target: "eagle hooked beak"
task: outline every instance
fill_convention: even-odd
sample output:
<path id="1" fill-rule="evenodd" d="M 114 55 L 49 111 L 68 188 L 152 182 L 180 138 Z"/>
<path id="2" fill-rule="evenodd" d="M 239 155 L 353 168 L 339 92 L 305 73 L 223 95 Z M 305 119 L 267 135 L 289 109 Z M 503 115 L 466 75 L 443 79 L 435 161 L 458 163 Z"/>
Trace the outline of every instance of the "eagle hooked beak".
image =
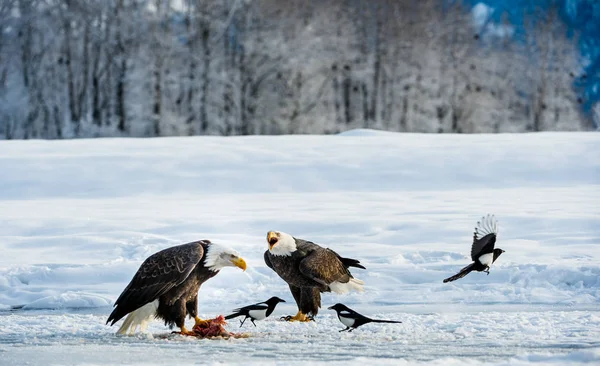
<path id="1" fill-rule="evenodd" d="M 231 262 L 232 264 L 241 269 L 244 271 L 246 270 L 247 266 L 247 265 L 244 259 L 240 257 L 237 257 L 231 260 Z"/>
<path id="2" fill-rule="evenodd" d="M 267 235 L 267 240 L 269 245 L 269 249 L 272 249 L 277 243 L 279 239 L 279 235 L 277 232 L 269 231 Z"/>

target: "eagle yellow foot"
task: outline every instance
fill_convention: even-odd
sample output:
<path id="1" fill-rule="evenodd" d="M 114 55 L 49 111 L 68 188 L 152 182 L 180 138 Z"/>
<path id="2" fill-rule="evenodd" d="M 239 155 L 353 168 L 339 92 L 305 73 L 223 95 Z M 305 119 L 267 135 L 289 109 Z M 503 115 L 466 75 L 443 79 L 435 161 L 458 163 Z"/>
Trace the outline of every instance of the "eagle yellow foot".
<path id="1" fill-rule="evenodd" d="M 186 330 L 188 329 L 184 326 L 182 326 L 180 332 L 172 332 L 174 333 L 189 336 L 196 336 L 196 333 L 192 331 Z"/>
<path id="2" fill-rule="evenodd" d="M 207 327 L 210 325 L 210 320 L 204 320 L 196 316 L 195 319 L 195 324 L 193 328 L 193 329 L 198 327 L 202 328 Z"/>
<path id="3" fill-rule="evenodd" d="M 314 321 L 314 319 L 312 316 L 308 316 L 300 311 L 294 316 L 287 316 L 280 318 L 283 320 L 289 321 L 291 322 L 295 321 L 304 322 Z"/>

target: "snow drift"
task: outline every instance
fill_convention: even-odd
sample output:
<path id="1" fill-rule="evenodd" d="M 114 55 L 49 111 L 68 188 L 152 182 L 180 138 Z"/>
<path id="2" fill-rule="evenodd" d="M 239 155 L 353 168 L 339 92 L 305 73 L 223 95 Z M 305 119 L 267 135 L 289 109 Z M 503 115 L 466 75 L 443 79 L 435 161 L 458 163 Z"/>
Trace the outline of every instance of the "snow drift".
<path id="1" fill-rule="evenodd" d="M 1 312 L 14 339 L 19 339 L 20 322 L 48 309 L 58 309 L 75 323 L 79 315 L 99 326 L 89 325 L 85 334 L 113 334 L 115 330 L 102 325 L 111 305 L 147 256 L 169 246 L 204 238 L 236 248 L 249 263 L 246 273 L 226 269 L 202 286 L 199 305 L 201 316 L 215 316 L 240 306 L 278 296 L 292 301 L 286 284 L 264 265 L 262 254 L 267 248 L 265 237 L 268 230 L 278 230 L 331 247 L 344 256 L 359 259 L 368 270 L 357 270 L 356 276 L 365 281 L 364 294 L 325 294 L 317 328 L 310 325 L 299 333 L 308 340 L 312 331 L 326 334 L 338 326 L 325 307 L 338 302 L 372 313 L 395 314 L 401 319 L 422 314 L 413 323 L 416 336 L 424 333 L 429 312 L 447 317 L 430 321 L 431 327 L 443 337 L 476 337 L 467 318 L 448 319 L 447 311 L 483 312 L 474 316 L 484 330 L 488 323 L 486 312 L 497 311 L 494 323 L 513 332 L 544 330 L 556 336 L 538 344 L 572 341 L 580 348 L 599 344 L 586 341 L 599 334 L 590 327 L 597 323 L 600 298 L 600 158 L 600 135 L 593 133 L 557 133 L 486 135 L 431 135 L 383 133 L 363 130 L 345 133 L 340 136 L 216 137 L 50 141 L 2 141 L 0 147 L 0 310 L 20 308 L 22 312 Z M 489 276 L 476 272 L 448 285 L 441 282 L 468 263 L 472 231 L 478 219 L 486 213 L 495 213 L 501 227 L 497 245 L 506 251 L 494 265 Z M 397 335 L 399 344 L 413 337 L 408 319 L 400 329 L 377 328 Z M 598 359 L 597 353 L 581 350 L 562 357 L 581 363 Z M 579 330 L 569 328 L 573 338 L 563 338 L 551 330 L 563 322 L 580 324 Z M 263 327 L 290 341 L 286 326 L 266 321 Z M 520 343 L 522 338 L 508 331 L 488 340 L 503 345 L 501 337 Z M 509 364 L 546 362 L 544 358 L 510 358 Z M 295 312 L 292 302 L 278 307 L 279 316 Z M 539 325 L 520 329 L 506 322 L 533 322 Z M 543 311 L 577 311 L 563 317 Z M 62 329 L 46 318 L 48 331 Z M 154 324 L 151 331 L 166 331 L 162 324 Z M 458 320 L 464 324 L 458 328 L 447 328 Z M 538 315 L 522 315 L 535 310 Z"/>

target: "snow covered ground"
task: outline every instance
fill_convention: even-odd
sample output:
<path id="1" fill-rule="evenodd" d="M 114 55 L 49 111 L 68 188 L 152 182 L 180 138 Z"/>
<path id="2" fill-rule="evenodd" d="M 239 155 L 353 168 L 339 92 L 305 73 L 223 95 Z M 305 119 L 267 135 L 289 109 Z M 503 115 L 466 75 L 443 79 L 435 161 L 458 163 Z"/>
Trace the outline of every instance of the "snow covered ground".
<path id="1" fill-rule="evenodd" d="M 556 133 L 481 135 L 439 135 L 399 134 L 359 130 L 334 136 L 216 137 L 50 141 L 0 141 L 0 365 L 41 364 L 190 364 L 227 362 L 249 364 L 327 363 L 434 364 L 445 365 L 600 364 L 600 133 Z M 104 323 L 114 301 L 146 257 L 165 247 L 205 238 L 235 247 L 249 263 L 247 272 L 228 267 L 201 288 L 199 310 L 204 318 L 227 313 L 233 308 L 277 296 L 287 299 L 268 320 L 243 326 L 252 336 L 246 339 L 201 341 L 178 336 L 161 337 L 170 331 L 157 321 L 146 336 L 118 337 Z M 345 295 L 323 294 L 323 309 L 313 324 L 295 324 L 278 321 L 279 316 L 296 313 L 287 285 L 263 264 L 268 230 L 278 230 L 331 247 L 344 256 L 359 259 L 368 269 L 352 272 L 367 283 L 365 293 Z M 486 213 L 495 213 L 501 227 L 497 247 L 507 250 L 494 265 L 489 276 L 476 272 L 446 285 L 441 281 L 468 264 L 472 231 L 478 219 Z M 366 315 L 404 321 L 400 324 L 368 324 L 351 333 L 337 333 L 342 326 L 327 307 L 339 301 Z M 240 330 L 236 319 L 227 326 L 230 331 Z"/>

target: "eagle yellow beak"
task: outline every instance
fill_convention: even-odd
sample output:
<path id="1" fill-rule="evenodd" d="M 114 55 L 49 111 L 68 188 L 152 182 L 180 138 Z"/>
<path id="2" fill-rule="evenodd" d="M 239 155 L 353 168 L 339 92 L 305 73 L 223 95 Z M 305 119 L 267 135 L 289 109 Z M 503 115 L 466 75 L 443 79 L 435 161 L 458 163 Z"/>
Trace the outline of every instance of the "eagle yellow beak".
<path id="1" fill-rule="evenodd" d="M 245 271 L 247 267 L 247 265 L 244 259 L 240 257 L 234 259 L 233 258 L 231 262 L 237 267 Z"/>
<path id="2" fill-rule="evenodd" d="M 273 231 L 269 231 L 267 235 L 267 239 L 269 246 L 270 249 L 272 249 L 274 245 L 276 245 L 279 239 L 279 237 L 277 233 Z"/>

